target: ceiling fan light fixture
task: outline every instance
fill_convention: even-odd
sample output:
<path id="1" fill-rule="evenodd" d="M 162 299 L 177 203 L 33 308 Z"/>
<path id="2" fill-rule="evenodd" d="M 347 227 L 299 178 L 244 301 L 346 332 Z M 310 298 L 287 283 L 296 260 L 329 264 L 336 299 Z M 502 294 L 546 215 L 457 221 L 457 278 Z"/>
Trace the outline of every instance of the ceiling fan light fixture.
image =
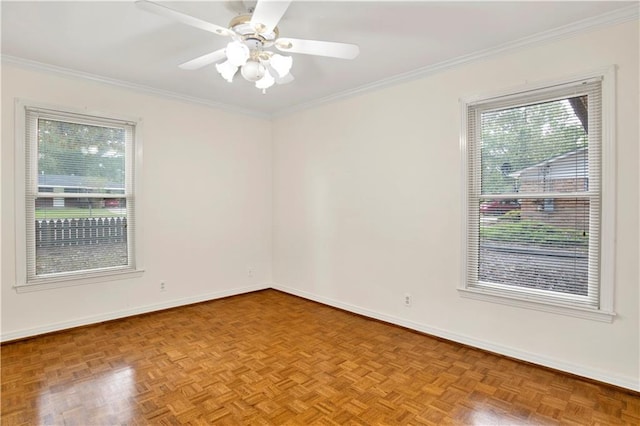
<path id="1" fill-rule="evenodd" d="M 250 56 L 250 51 L 248 47 L 243 43 L 239 41 L 233 41 L 228 43 L 226 48 L 225 53 L 230 63 L 237 67 L 242 66 L 246 63 Z"/>
<path id="2" fill-rule="evenodd" d="M 216 65 L 216 69 L 221 76 L 228 82 L 231 83 L 238 69 L 238 66 L 234 65 L 228 60 L 224 62 Z"/>
<path id="3" fill-rule="evenodd" d="M 293 61 L 291 56 L 285 56 L 277 54 L 273 54 L 269 62 L 271 66 L 277 73 L 280 78 L 285 77 L 291 71 Z"/>
<path id="4" fill-rule="evenodd" d="M 275 80 L 271 74 L 267 71 L 266 70 L 263 77 L 255 83 L 256 88 L 261 89 L 263 89 L 263 93 L 265 93 L 265 89 L 269 88 L 275 84 Z"/>
<path id="5" fill-rule="evenodd" d="M 294 76 L 290 73 L 289 73 L 283 77 L 277 77 L 276 75 L 276 83 L 281 85 L 290 83 L 295 80 Z"/>
<path id="6" fill-rule="evenodd" d="M 247 1 L 251 1 L 253 5 L 248 8 L 248 13 L 243 13 L 231 19 L 227 28 L 211 23 L 149 0 L 136 0 L 136 5 L 144 10 L 220 36 L 229 37 L 233 39 L 225 47 L 198 57 L 179 65 L 180 69 L 195 70 L 216 63 L 216 71 L 228 82 L 232 82 L 239 68 L 244 79 L 254 83 L 263 93 L 274 84 L 287 84 L 295 79 L 290 72 L 293 62 L 291 57 L 278 54 L 269 49 L 273 48 L 285 53 L 291 53 L 330 57 L 344 59 L 355 59 L 359 54 L 359 46 L 352 44 L 293 38 L 280 38 L 278 24 L 284 15 L 292 0 L 243 0 L 239 2 L 248 7 Z M 226 62 L 217 63 L 225 58 Z"/>
<path id="7" fill-rule="evenodd" d="M 259 61 L 255 60 L 249 60 L 242 66 L 241 71 L 242 76 L 248 81 L 255 82 L 261 79 L 265 75 L 266 69 Z"/>

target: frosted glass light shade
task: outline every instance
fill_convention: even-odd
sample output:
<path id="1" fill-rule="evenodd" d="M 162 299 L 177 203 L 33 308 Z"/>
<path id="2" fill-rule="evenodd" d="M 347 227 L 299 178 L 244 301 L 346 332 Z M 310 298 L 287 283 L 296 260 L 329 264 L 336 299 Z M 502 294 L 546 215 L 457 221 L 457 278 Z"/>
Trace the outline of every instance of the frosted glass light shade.
<path id="1" fill-rule="evenodd" d="M 292 67 L 292 57 L 288 56 L 278 55 L 280 54 L 273 54 L 269 62 L 271 66 L 275 69 L 279 76 L 279 77 L 283 77 L 287 75 L 290 71 Z"/>
<path id="2" fill-rule="evenodd" d="M 266 70 L 264 66 L 260 62 L 253 60 L 248 60 L 245 64 L 241 69 L 241 73 L 244 78 L 249 81 L 255 82 L 261 79 L 265 74 Z"/>
<path id="3" fill-rule="evenodd" d="M 255 83 L 256 88 L 261 89 L 266 89 L 274 85 L 275 84 L 275 80 L 268 70 L 266 70 L 263 77 Z"/>
<path id="4" fill-rule="evenodd" d="M 243 43 L 238 41 L 232 41 L 226 46 L 225 53 L 230 63 L 238 67 L 244 65 L 250 57 L 250 51 L 248 47 Z"/>
<path id="5" fill-rule="evenodd" d="M 239 67 L 234 65 L 228 60 L 220 64 L 216 64 L 216 68 L 220 75 L 227 81 L 231 83 Z"/>

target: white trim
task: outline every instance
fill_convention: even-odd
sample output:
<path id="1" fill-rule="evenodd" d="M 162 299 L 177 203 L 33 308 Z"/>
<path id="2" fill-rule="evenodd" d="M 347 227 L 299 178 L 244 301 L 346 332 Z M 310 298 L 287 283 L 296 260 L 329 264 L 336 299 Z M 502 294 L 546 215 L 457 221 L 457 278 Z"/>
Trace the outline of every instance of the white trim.
<path id="1" fill-rule="evenodd" d="M 463 254 L 460 260 L 460 273 L 458 281 L 460 288 L 467 288 L 467 272 L 469 267 L 468 256 L 466 255 L 468 242 L 467 237 L 470 231 L 469 222 L 466 212 L 469 210 L 468 196 L 469 184 L 467 176 L 469 168 L 468 143 L 469 134 L 468 129 L 468 108 L 466 103 L 461 99 L 459 100 L 460 114 L 460 138 L 459 142 L 461 171 L 460 172 L 461 189 L 460 206 L 461 207 L 460 222 L 461 235 L 460 236 L 460 246 Z"/>
<path id="2" fill-rule="evenodd" d="M 462 297 L 477 300 L 492 302 L 515 307 L 524 308 L 547 312 L 579 318 L 611 323 L 616 314 L 613 312 L 583 308 L 576 306 L 557 305 L 544 301 L 538 301 L 534 299 L 526 299 L 523 297 L 515 294 L 511 297 L 503 293 L 499 294 L 492 294 L 489 289 L 479 288 L 458 288 L 458 291 Z"/>
<path id="3" fill-rule="evenodd" d="M 190 103 L 207 106 L 234 113 L 260 118 L 271 118 L 268 114 L 202 98 L 189 96 L 174 92 L 116 79 L 48 64 L 9 55 L 1 55 L 1 62 L 48 73 L 86 80 L 117 87 L 128 89 L 145 94 L 150 94 L 174 100 L 178 100 Z"/>
<path id="4" fill-rule="evenodd" d="M 545 43 L 563 39 L 583 32 L 638 19 L 640 10 L 637 4 L 632 5 L 609 12 L 595 17 L 589 18 L 537 34 L 519 39 L 491 48 L 465 55 L 377 81 L 315 100 L 275 111 L 271 116 L 280 117 L 296 112 L 356 96 L 384 88 L 430 76 L 456 67 L 501 54 L 513 52 Z"/>
<path id="5" fill-rule="evenodd" d="M 92 316 L 80 318 L 73 320 L 60 322 L 44 326 L 25 329 L 1 334 L 0 337 L 0 342 L 5 342 L 57 331 L 128 317 L 197 303 L 238 295 L 270 288 L 269 284 L 258 284 L 250 286 L 237 288 L 174 300 L 128 309 Z"/>
<path id="6" fill-rule="evenodd" d="M 561 314 L 587 319 L 608 322 L 612 322 L 614 317 L 615 219 L 615 76 L 616 66 L 614 65 L 550 81 L 536 82 L 509 89 L 504 89 L 480 95 L 474 95 L 460 99 L 460 113 L 461 117 L 460 140 L 462 175 L 462 201 L 461 246 L 463 250 L 458 291 L 462 297 Z M 600 179 L 600 223 L 596 223 L 590 217 L 590 227 L 596 227 L 597 232 L 591 229 L 590 235 L 599 235 L 599 241 L 590 241 L 589 251 L 599 250 L 600 260 L 598 278 L 599 282 L 597 308 L 581 307 L 579 303 L 573 305 L 563 304 L 550 298 L 535 298 L 523 291 L 493 291 L 488 287 L 476 287 L 477 279 L 470 279 L 468 264 L 474 260 L 469 258 L 471 240 L 468 236 L 477 234 L 469 218 L 469 198 L 478 196 L 470 193 L 469 178 L 470 167 L 474 173 L 472 178 L 479 179 L 477 164 L 470 164 L 469 153 L 469 129 L 468 116 L 470 107 L 491 108 L 493 104 L 501 103 L 504 98 L 509 101 L 505 105 L 509 106 L 523 99 L 531 98 L 540 99 L 540 93 L 555 96 L 555 92 L 562 94 L 567 89 L 586 81 L 599 81 L 602 101 L 600 146 L 602 167 Z M 555 194 L 513 193 L 497 195 L 487 194 L 490 198 L 531 198 L 535 196 L 548 197 Z M 593 198 L 594 194 L 587 192 L 580 194 L 581 198 Z M 594 150 L 590 150 L 590 155 L 595 155 Z"/>
<path id="7" fill-rule="evenodd" d="M 91 284 L 125 279 L 138 278 L 143 275 L 145 269 L 134 269 L 129 268 L 123 269 L 87 274 L 81 274 L 77 275 L 69 274 L 63 274 L 59 277 L 44 278 L 39 281 L 35 281 L 28 284 L 23 284 L 12 286 L 17 293 L 23 293 L 46 290 L 81 285 Z"/>
<path id="8" fill-rule="evenodd" d="M 600 213 L 601 217 L 600 234 L 600 252 L 601 256 L 600 265 L 600 299 L 601 309 L 614 311 L 615 262 L 616 246 L 615 242 L 616 224 L 615 220 L 616 210 L 616 121 L 616 66 L 611 66 L 603 73 L 604 79 L 601 86 L 602 108 L 601 131 L 602 135 L 600 151 L 601 155 L 601 175 L 600 186 L 602 207 Z"/>
<path id="9" fill-rule="evenodd" d="M 104 322 L 157 311 L 239 295 L 271 288 L 275 290 L 300 297 L 370 318 L 401 326 L 413 330 L 502 355 L 591 379 L 636 391 L 640 391 L 640 383 L 637 378 L 613 375 L 609 372 L 581 366 L 553 358 L 542 356 L 529 352 L 464 335 L 450 332 L 445 330 L 371 310 L 275 283 L 264 283 L 179 299 L 123 310 L 51 324 L 44 326 L 25 329 L 1 334 L 0 342 L 7 342 L 57 331 Z"/>
<path id="10" fill-rule="evenodd" d="M 498 200 L 503 199 L 538 199 L 543 198 L 566 199 L 582 198 L 587 199 L 597 197 L 597 194 L 592 191 L 574 192 L 554 192 L 550 191 L 548 192 L 528 192 L 524 193 L 518 192 L 508 192 L 492 194 L 492 193 L 483 194 L 480 198 L 483 199 L 494 199 Z M 55 198 L 56 193 L 46 193 L 51 198 Z"/>
<path id="11" fill-rule="evenodd" d="M 132 178 L 133 197 L 135 208 L 135 215 L 130 215 L 130 210 L 131 206 L 127 205 L 127 216 L 133 218 L 134 222 L 134 228 L 133 243 L 135 268 L 140 271 L 144 271 L 144 247 L 143 243 L 144 215 L 144 203 L 142 200 L 144 196 L 143 185 L 143 134 L 144 122 L 141 117 L 136 123 L 134 130 L 134 152 L 131 153 L 134 155 L 133 173 Z M 132 244 L 129 244 L 130 249 Z"/>
<path id="12" fill-rule="evenodd" d="M 14 103 L 14 117 L 15 121 L 14 134 L 15 141 L 14 142 L 14 203 L 15 255 L 15 283 L 27 283 L 27 258 L 26 254 L 27 250 L 26 201 L 25 197 L 26 193 L 26 116 L 24 109 L 26 105 L 21 99 L 16 99 Z"/>
<path id="13" fill-rule="evenodd" d="M 16 235 L 15 246 L 16 250 L 15 263 L 16 268 L 14 289 L 19 293 L 102 282 L 113 280 L 140 277 L 143 272 L 142 230 L 137 227 L 142 221 L 142 204 L 139 200 L 142 182 L 142 119 L 125 116 L 121 114 L 106 113 L 80 108 L 69 107 L 16 98 L 14 102 L 15 134 L 14 147 L 15 145 L 14 162 L 15 171 L 14 180 L 15 228 Z M 80 116 L 90 118 L 96 117 L 98 121 L 118 122 L 132 129 L 131 140 L 126 146 L 126 177 L 125 194 L 117 194 L 132 200 L 127 206 L 127 216 L 134 226 L 128 227 L 128 258 L 134 260 L 126 267 L 109 269 L 101 271 L 97 270 L 63 273 L 49 276 L 35 277 L 35 270 L 27 271 L 27 248 L 34 251 L 30 253 L 35 256 L 35 246 L 29 246 L 28 241 L 34 238 L 33 229 L 26 223 L 28 218 L 26 201 L 27 187 L 31 180 L 26 176 L 27 160 L 32 161 L 31 170 L 37 170 L 36 156 L 27 157 L 27 109 L 55 116 Z M 31 183 L 35 186 L 29 189 L 33 194 L 38 194 L 37 179 Z M 94 194 L 87 197 L 98 197 L 111 194 Z M 70 197 L 64 194 L 61 198 Z"/>
<path id="14" fill-rule="evenodd" d="M 102 120 L 108 120 L 112 123 L 118 121 L 128 125 L 139 125 L 142 120 L 142 118 L 124 114 L 108 112 L 86 108 L 73 107 L 62 104 L 56 104 L 32 100 L 27 98 L 15 98 L 16 114 L 18 109 L 27 107 L 38 112 L 44 112 L 48 114 L 56 114 L 60 116 L 67 114 L 71 116 L 76 115 L 91 118 L 95 118 L 97 121 Z"/>
<path id="15" fill-rule="evenodd" d="M 552 93 L 559 91 L 561 94 L 563 90 L 572 87 L 576 88 L 574 83 L 589 81 L 602 81 L 604 86 L 604 79 L 610 77 L 611 70 L 615 69 L 615 65 L 603 66 L 583 72 L 574 73 L 561 78 L 551 79 L 540 81 L 531 82 L 501 89 L 478 93 L 461 99 L 468 105 L 474 105 L 481 102 L 484 104 L 491 104 L 497 99 L 521 98 L 530 92 L 536 94 Z M 566 96 L 551 98 L 556 100 L 566 98 L 569 94 L 578 95 L 584 92 L 579 90 L 570 91 L 569 89 Z M 542 95 L 543 100 L 550 97 Z M 495 107 L 492 105 L 488 110 Z"/>
<path id="16" fill-rule="evenodd" d="M 577 365 L 554 358 L 542 356 L 515 348 L 494 343 L 469 336 L 450 332 L 445 330 L 371 310 L 289 287 L 273 283 L 272 288 L 279 291 L 297 296 L 347 311 L 386 322 L 459 343 L 502 355 L 576 375 L 640 392 L 640 383 L 637 378 L 616 375 L 612 375 L 610 372 Z"/>
<path id="17" fill-rule="evenodd" d="M 118 198 L 125 199 L 127 194 L 119 193 L 110 193 L 106 192 L 96 193 L 57 193 L 41 192 L 37 192 L 37 198 L 78 198 L 78 194 L 82 194 L 82 198 Z M 39 188 L 40 186 L 45 187 L 70 188 L 83 188 L 81 187 L 66 186 L 56 185 L 46 185 L 38 185 Z"/>

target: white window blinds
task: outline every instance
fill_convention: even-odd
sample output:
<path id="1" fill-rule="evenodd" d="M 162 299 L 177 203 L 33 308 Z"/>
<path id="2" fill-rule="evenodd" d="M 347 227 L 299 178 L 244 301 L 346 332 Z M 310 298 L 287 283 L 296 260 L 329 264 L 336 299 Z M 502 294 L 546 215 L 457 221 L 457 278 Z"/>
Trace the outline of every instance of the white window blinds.
<path id="1" fill-rule="evenodd" d="M 466 287 L 487 290 L 505 296 L 598 309 L 600 284 L 601 136 L 602 99 L 600 79 L 594 79 L 467 104 L 467 130 L 466 188 L 467 222 Z"/>
<path id="2" fill-rule="evenodd" d="M 135 268 L 134 233 L 133 155 L 134 124 L 117 120 L 27 107 L 25 119 L 26 186 L 25 190 L 26 222 L 26 284 L 76 277 L 84 277 L 116 270 L 131 270 Z"/>

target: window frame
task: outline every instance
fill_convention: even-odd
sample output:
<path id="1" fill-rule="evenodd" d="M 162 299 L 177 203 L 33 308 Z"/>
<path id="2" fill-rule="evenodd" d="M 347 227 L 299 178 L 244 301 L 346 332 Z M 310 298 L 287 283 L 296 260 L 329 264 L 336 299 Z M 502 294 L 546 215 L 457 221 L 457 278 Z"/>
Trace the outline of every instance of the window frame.
<path id="1" fill-rule="evenodd" d="M 458 292 L 462 297 L 479 300 L 605 322 L 612 322 L 615 315 L 614 309 L 615 203 L 615 65 L 556 80 L 527 84 L 514 88 L 492 92 L 460 99 L 460 117 L 461 121 L 460 142 L 462 195 L 461 200 L 461 239 L 462 257 Z M 598 307 L 587 307 L 572 303 L 561 297 L 556 300 L 536 297 L 535 290 L 513 289 L 506 285 L 499 289 L 477 284 L 478 280 L 471 282 L 468 271 L 468 266 L 478 262 L 478 258 L 471 259 L 471 249 L 478 244 L 479 226 L 470 223 L 469 216 L 473 207 L 470 202 L 471 194 L 470 179 L 480 179 L 480 170 L 471 177 L 472 160 L 481 147 L 469 141 L 469 123 L 467 115 L 470 106 L 501 102 L 505 102 L 507 106 L 517 106 L 508 102 L 525 99 L 526 104 L 553 99 L 553 93 L 563 86 L 576 86 L 596 79 L 601 81 L 601 89 L 600 190 L 599 198 L 600 206 L 599 248 L 600 254 Z"/>
<path id="2" fill-rule="evenodd" d="M 138 277 L 144 273 L 143 262 L 140 191 L 142 171 L 142 120 L 115 114 L 109 114 L 20 99 L 15 99 L 15 173 L 14 177 L 15 187 L 16 274 L 14 288 L 19 293 Z M 127 221 L 136 225 L 127 228 L 128 249 L 130 261 L 128 265 L 124 267 L 65 272 L 38 277 L 28 271 L 28 250 L 35 250 L 35 233 L 29 229 L 28 217 L 35 217 L 35 201 L 38 197 L 37 177 L 27 177 L 27 163 L 32 161 L 30 169 L 37 173 L 36 155 L 29 156 L 27 148 L 33 139 L 27 132 L 27 110 L 41 110 L 59 120 L 66 120 L 100 126 L 110 122 L 132 126 L 131 143 L 126 148 L 126 172 L 124 197 L 127 201 Z M 31 190 L 34 202 L 27 206 L 27 196 Z M 36 192 L 26 186 L 34 183 L 35 178 Z M 37 153 L 32 147 L 30 151 Z"/>

